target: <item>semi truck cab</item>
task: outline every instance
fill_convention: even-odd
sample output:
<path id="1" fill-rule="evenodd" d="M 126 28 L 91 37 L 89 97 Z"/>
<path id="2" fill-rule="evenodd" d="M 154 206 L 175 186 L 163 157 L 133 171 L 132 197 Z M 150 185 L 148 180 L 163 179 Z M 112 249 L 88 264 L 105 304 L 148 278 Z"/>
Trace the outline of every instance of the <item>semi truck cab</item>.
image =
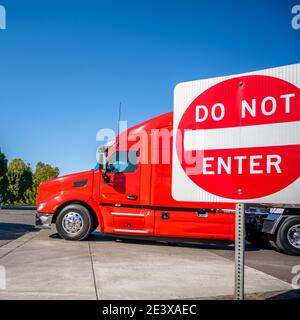
<path id="1" fill-rule="evenodd" d="M 192 239 L 209 239 L 234 241 L 235 233 L 235 206 L 231 203 L 178 202 L 172 198 L 172 145 L 173 113 L 167 113 L 133 127 L 120 134 L 115 140 L 99 148 L 99 163 L 95 169 L 56 178 L 42 183 L 38 188 L 36 225 L 50 226 L 54 222 L 60 237 L 69 240 L 83 240 L 92 232 L 97 229 L 101 232 L 119 236 L 130 236 L 147 238 Z M 248 237 L 255 241 L 262 235 L 278 250 L 291 254 L 300 254 L 300 217 L 298 209 L 293 209 L 274 212 L 274 207 L 267 212 L 251 212 L 247 218 Z"/>

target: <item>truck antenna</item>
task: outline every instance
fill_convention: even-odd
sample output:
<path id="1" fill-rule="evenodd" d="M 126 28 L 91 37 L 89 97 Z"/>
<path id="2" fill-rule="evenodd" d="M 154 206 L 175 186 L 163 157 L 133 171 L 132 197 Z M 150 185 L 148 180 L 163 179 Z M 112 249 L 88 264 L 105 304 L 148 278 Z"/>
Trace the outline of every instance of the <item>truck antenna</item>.
<path id="1" fill-rule="evenodd" d="M 116 160 L 118 163 L 119 159 L 119 155 L 120 157 L 118 150 L 119 152 L 119 141 L 117 143 L 117 136 L 119 140 L 120 131 L 120 126 L 121 116 L 121 112 L 122 102 L 120 102 L 119 105 L 118 123 L 117 131 L 116 144 L 116 152 L 117 150 L 116 155 L 117 155 Z"/>
<path id="2" fill-rule="evenodd" d="M 117 136 L 119 137 L 120 132 L 120 128 L 121 114 L 122 102 L 120 102 L 119 105 L 118 121 Z"/>

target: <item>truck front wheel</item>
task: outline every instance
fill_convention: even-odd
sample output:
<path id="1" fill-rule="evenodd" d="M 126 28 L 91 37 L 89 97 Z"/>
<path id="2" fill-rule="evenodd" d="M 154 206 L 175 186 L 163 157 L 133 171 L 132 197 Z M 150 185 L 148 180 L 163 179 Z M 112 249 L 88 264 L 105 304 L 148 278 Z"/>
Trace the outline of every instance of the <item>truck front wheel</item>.
<path id="1" fill-rule="evenodd" d="M 67 240 L 82 240 L 86 238 L 91 232 L 93 227 L 93 221 L 92 217 L 89 212 L 86 208 L 78 204 L 72 204 L 63 208 L 58 215 L 56 222 L 56 227 L 58 232 L 61 237 Z"/>
<path id="2" fill-rule="evenodd" d="M 293 255 L 300 255 L 300 216 L 291 216 L 287 218 L 286 219 L 280 227 L 277 234 L 276 239 L 276 244 L 280 251 Z"/>

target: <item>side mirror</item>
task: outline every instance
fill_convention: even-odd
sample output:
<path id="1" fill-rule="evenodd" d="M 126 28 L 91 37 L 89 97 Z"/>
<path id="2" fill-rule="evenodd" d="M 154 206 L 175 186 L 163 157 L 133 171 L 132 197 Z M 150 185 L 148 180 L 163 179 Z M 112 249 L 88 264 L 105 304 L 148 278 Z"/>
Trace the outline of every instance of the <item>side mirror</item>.
<path id="1" fill-rule="evenodd" d="M 114 164 L 110 163 L 108 164 L 107 162 L 106 167 L 105 173 L 106 172 L 112 173 L 116 171 L 116 168 Z"/>
<path id="2" fill-rule="evenodd" d="M 105 172 L 106 170 L 107 165 L 106 158 L 106 153 L 104 152 L 99 152 L 99 169 Z"/>
<path id="3" fill-rule="evenodd" d="M 109 182 L 110 184 L 111 180 L 109 176 L 104 172 L 102 175 L 103 179 L 104 182 L 108 184 Z"/>

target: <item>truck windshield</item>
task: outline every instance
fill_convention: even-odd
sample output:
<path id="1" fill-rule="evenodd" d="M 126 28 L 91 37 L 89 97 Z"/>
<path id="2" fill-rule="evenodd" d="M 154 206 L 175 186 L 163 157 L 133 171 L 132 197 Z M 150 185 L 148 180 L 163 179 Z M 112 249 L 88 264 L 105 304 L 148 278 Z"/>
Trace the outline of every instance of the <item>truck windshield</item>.
<path id="1" fill-rule="evenodd" d="M 109 159 L 107 165 L 107 171 L 110 173 L 117 173 L 134 172 L 137 168 L 138 159 L 138 155 L 137 151 L 117 151 L 112 154 Z"/>

